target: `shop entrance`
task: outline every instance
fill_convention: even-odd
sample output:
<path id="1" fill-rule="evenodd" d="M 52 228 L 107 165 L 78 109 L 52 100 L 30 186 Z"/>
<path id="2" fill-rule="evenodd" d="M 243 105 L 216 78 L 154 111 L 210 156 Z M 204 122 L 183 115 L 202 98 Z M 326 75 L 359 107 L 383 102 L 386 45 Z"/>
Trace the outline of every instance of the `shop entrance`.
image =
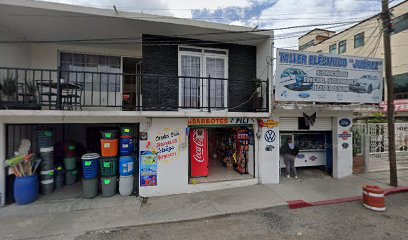
<path id="1" fill-rule="evenodd" d="M 190 159 L 190 183 L 194 184 L 198 183 L 228 181 L 254 178 L 255 174 L 255 166 L 254 135 L 251 127 L 214 127 L 210 128 L 192 128 L 189 135 L 190 147 L 189 151 Z"/>
<path id="2" fill-rule="evenodd" d="M 83 179 L 95 179 L 97 191 L 95 198 L 103 195 L 102 189 L 103 177 L 116 177 L 118 180 L 123 175 L 120 171 L 119 164 L 121 157 L 125 157 L 133 161 L 133 184 L 129 183 L 128 188 L 132 195 L 138 195 L 138 165 L 138 157 L 139 145 L 138 140 L 139 128 L 139 124 L 98 124 L 94 123 L 92 124 L 7 124 L 7 130 L 6 153 L 8 159 L 13 158 L 20 149 L 23 142 L 29 142 L 29 147 L 28 152 L 33 154 L 33 162 L 31 169 L 37 169 L 32 172 L 27 170 L 15 172 L 13 167 L 7 168 L 6 177 L 6 202 L 9 204 L 14 202 L 14 184 L 17 175 L 20 177 L 26 175 L 37 175 L 39 180 L 40 190 L 40 194 L 37 201 L 48 201 L 83 198 L 85 193 L 85 185 L 83 185 Z M 102 146 L 102 131 L 112 131 L 110 147 L 114 156 L 104 157 Z M 90 153 L 96 153 L 103 157 L 99 158 L 90 158 L 88 166 L 81 158 L 85 155 Z M 103 174 L 101 170 L 104 166 L 105 161 L 109 164 Z M 34 168 L 35 161 L 39 161 L 38 167 Z M 119 194 L 119 189 L 116 187 L 114 194 Z M 97 169 L 91 167 L 95 162 L 97 166 Z M 126 143 L 126 148 L 122 147 L 122 143 Z M 111 163 L 116 164 L 116 167 L 111 167 Z M 92 177 L 94 173 L 90 171 L 95 171 L 95 177 Z M 43 151 L 47 151 L 45 155 Z M 47 174 L 45 181 L 45 174 Z"/>
<path id="3" fill-rule="evenodd" d="M 333 159 L 332 148 L 332 131 L 302 131 L 292 132 L 286 131 L 288 132 L 280 132 L 280 148 L 290 139 L 299 149 L 299 153 L 296 157 L 295 162 L 295 166 L 297 170 L 297 174 L 299 178 L 310 178 L 322 176 L 332 176 L 332 163 Z M 283 156 L 280 156 L 280 170 L 282 179 L 286 179 L 286 168 Z"/>

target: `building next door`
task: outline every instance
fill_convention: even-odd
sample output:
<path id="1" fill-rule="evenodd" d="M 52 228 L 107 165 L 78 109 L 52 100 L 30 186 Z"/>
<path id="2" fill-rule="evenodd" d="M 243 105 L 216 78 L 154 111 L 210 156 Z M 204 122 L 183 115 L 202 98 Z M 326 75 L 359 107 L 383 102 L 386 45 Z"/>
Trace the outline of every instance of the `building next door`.
<path id="1" fill-rule="evenodd" d="M 204 177 L 208 176 L 209 159 L 208 150 L 208 130 L 201 128 L 195 128 L 190 130 L 190 148 L 191 170 L 191 177 Z"/>

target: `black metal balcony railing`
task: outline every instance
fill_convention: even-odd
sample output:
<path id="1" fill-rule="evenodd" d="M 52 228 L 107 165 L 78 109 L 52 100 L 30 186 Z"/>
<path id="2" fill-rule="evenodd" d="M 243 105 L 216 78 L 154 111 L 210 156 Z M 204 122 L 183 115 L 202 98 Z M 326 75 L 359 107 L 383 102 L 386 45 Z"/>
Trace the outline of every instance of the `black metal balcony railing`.
<path id="1" fill-rule="evenodd" d="M 263 112 L 268 111 L 268 81 L 254 80 L 246 80 L 240 81 L 222 78 L 181 76 L 147 75 L 119 73 L 76 71 L 57 69 L 40 69 L 10 68 L 0 67 L 0 109 L 38 109 L 75 110 L 90 109 L 94 110 L 110 108 L 121 110 L 165 110 L 176 111 L 182 109 L 199 109 L 203 111 L 223 110 L 243 112 Z"/>

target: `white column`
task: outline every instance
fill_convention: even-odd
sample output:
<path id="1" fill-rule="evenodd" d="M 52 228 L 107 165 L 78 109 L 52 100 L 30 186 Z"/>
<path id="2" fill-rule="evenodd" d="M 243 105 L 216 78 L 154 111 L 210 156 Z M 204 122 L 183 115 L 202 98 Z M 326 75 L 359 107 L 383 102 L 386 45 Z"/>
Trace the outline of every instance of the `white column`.
<path id="1" fill-rule="evenodd" d="M 4 206 L 5 204 L 5 176 L 5 170 L 6 150 L 6 124 L 4 123 L 0 123 L 0 195 L 1 197 L 0 202 L 0 206 Z"/>
<path id="2" fill-rule="evenodd" d="M 352 148 L 353 150 L 352 143 L 352 134 L 351 127 L 352 129 L 353 112 L 346 112 L 340 116 L 338 116 L 333 118 L 333 178 L 341 178 L 352 175 L 353 161 Z M 340 119 L 347 119 L 351 121 L 350 125 L 346 126 L 340 126 Z"/>
<path id="3" fill-rule="evenodd" d="M 260 182 L 264 184 L 271 183 L 279 184 L 279 175 L 280 171 L 279 166 L 279 126 L 276 126 L 268 128 L 266 125 L 258 132 L 259 136 L 259 146 L 258 150 L 259 162 L 258 166 L 259 168 L 259 174 Z M 275 117 L 268 119 L 262 119 L 265 123 L 269 120 L 279 122 L 279 118 Z"/>

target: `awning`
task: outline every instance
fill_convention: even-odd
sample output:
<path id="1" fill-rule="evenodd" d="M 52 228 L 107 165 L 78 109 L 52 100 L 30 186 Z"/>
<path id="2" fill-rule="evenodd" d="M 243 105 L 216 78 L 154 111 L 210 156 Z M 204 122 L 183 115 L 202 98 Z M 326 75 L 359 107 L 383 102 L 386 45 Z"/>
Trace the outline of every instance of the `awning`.
<path id="1" fill-rule="evenodd" d="M 408 112 L 408 99 L 400 99 L 398 100 L 394 100 L 395 112 Z M 387 102 L 382 102 L 380 105 L 380 106 L 383 110 L 383 112 L 386 112 L 387 110 Z"/>

